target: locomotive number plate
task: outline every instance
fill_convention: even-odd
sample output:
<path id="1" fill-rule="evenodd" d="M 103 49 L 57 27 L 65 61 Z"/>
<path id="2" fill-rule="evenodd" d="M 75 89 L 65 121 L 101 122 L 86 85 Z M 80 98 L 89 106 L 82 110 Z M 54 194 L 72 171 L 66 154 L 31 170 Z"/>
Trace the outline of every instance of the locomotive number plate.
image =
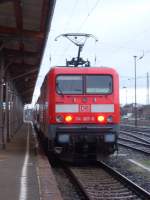
<path id="1" fill-rule="evenodd" d="M 90 105 L 80 105 L 79 107 L 79 111 L 82 112 L 90 112 L 91 108 L 90 110 Z"/>

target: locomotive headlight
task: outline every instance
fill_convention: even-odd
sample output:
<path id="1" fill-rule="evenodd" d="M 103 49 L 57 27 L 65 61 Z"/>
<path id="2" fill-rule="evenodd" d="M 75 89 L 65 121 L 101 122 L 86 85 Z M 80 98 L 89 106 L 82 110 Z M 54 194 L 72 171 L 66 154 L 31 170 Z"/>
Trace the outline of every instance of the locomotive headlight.
<path id="1" fill-rule="evenodd" d="M 59 115 L 57 115 L 56 118 L 56 122 L 60 123 L 63 122 L 63 116 Z"/>
<path id="2" fill-rule="evenodd" d="M 71 122 L 73 118 L 72 117 L 71 115 L 67 115 L 66 117 L 65 115 L 65 121 L 67 122 Z"/>
<path id="3" fill-rule="evenodd" d="M 110 123 L 113 122 L 113 117 L 112 116 L 108 116 L 107 121 L 108 122 Z"/>
<path id="4" fill-rule="evenodd" d="M 105 118 L 104 116 L 100 115 L 98 117 L 97 115 L 97 120 L 100 122 L 104 122 Z"/>

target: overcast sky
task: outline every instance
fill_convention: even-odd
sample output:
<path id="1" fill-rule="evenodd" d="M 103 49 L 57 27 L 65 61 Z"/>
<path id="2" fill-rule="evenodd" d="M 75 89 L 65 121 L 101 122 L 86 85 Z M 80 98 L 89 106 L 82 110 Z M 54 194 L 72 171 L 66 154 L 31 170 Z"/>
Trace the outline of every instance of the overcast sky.
<path id="1" fill-rule="evenodd" d="M 137 102 L 144 104 L 148 102 L 147 82 L 146 75 L 150 70 L 150 0 L 57 0 L 52 21 L 50 32 L 44 57 L 42 62 L 38 80 L 34 95 L 34 102 L 38 95 L 40 86 L 45 75 L 51 66 L 59 65 L 65 65 L 66 58 L 76 57 L 78 48 L 64 38 L 59 38 L 57 42 L 54 41 L 55 37 L 61 34 L 75 32 L 92 34 L 98 38 L 98 42 L 96 43 L 91 39 L 88 40 L 82 52 L 82 57 L 87 58 L 92 62 L 92 66 L 106 66 L 115 68 L 118 72 L 120 77 L 120 100 L 121 104 L 125 104 L 127 99 L 127 103 L 134 102 L 134 60 L 133 56 L 136 54 L 137 58 L 143 56 L 143 51 L 145 56 L 137 61 Z M 95 61 L 95 55 L 96 57 L 96 64 Z"/>

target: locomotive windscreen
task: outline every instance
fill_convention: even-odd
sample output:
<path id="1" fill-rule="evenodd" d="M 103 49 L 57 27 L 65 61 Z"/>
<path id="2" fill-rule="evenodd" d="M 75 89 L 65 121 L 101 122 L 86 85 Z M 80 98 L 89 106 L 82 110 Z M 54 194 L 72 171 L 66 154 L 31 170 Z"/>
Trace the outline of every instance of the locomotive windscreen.
<path id="1" fill-rule="evenodd" d="M 112 93 L 112 81 L 113 83 L 112 76 L 110 75 L 58 75 L 56 79 L 57 93 L 60 94 L 108 94 Z"/>
<path id="2" fill-rule="evenodd" d="M 65 94 L 83 94 L 83 80 L 82 76 L 78 75 L 61 75 L 57 76 L 56 83 L 57 87 L 57 91 L 60 95 L 60 93 Z"/>
<path id="3" fill-rule="evenodd" d="M 85 76 L 86 80 L 86 94 L 108 94 L 112 93 L 112 76 L 108 75 L 87 75 Z"/>

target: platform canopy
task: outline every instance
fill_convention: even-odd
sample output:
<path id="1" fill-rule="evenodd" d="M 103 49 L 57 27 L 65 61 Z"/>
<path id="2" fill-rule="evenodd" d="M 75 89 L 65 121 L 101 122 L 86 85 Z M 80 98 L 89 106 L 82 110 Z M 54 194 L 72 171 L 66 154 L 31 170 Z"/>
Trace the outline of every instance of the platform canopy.
<path id="1" fill-rule="evenodd" d="M 0 46 L 1 58 L 3 58 L 4 64 L 4 78 L 7 78 L 8 81 L 13 81 L 18 93 L 22 100 L 24 104 L 31 102 L 34 89 L 40 65 L 47 37 L 49 31 L 55 5 L 55 0 L 0 0 Z"/>

